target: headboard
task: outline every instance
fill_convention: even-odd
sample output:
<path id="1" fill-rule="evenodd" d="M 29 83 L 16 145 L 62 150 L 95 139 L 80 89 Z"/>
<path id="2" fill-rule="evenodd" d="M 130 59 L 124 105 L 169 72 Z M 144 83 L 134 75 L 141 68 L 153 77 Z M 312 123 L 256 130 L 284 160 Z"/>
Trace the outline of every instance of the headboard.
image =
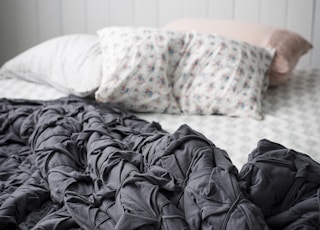
<path id="1" fill-rule="evenodd" d="M 0 1 L 0 27 L 1 31 L 0 46 L 0 65 L 10 58 L 22 51 L 46 39 L 64 34 L 75 33 L 95 33 L 97 29 L 110 25 L 117 26 L 130 25 L 159 27 L 172 20 L 180 18 L 193 17 L 257 21 L 266 24 L 287 28 L 299 33 L 315 45 L 313 51 L 303 57 L 299 64 L 300 66 L 315 67 L 320 63 L 320 30 L 315 28 L 320 28 L 320 1 L 312 0 L 244 0 L 239 1 L 231 0 L 119 0 L 58 0 L 52 1 L 30 0 Z"/>

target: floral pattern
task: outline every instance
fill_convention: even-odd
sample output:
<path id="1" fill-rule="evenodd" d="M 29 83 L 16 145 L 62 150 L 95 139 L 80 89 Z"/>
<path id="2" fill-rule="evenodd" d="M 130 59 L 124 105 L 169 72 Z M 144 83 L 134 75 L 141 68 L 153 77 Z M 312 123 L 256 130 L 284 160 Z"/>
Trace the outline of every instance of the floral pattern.
<path id="1" fill-rule="evenodd" d="M 193 32 L 189 34 L 188 45 L 185 45 L 184 53 L 189 54 L 182 56 L 174 75 L 174 94 L 182 111 L 187 114 L 226 114 L 230 116 L 253 117 L 251 118 L 262 119 L 261 103 L 263 94 L 266 90 L 268 86 L 268 81 L 267 72 L 272 60 L 274 53 L 272 49 L 267 49 L 254 46 L 243 42 L 231 40 L 220 36 Z"/>
<path id="2" fill-rule="evenodd" d="M 96 94 L 97 100 L 108 102 L 117 103 L 133 111 L 150 112 L 180 113 L 182 111 L 173 95 L 172 87 L 173 85 L 171 78 L 180 59 L 182 54 L 180 51 L 184 45 L 183 41 L 184 34 L 167 31 L 163 31 L 154 28 L 112 27 L 108 27 L 98 32 L 101 46 L 104 57 L 103 62 L 103 76 L 101 84 Z"/>
<path id="3" fill-rule="evenodd" d="M 202 114 L 225 114 L 231 116 L 252 117 L 258 119 L 262 117 L 261 106 L 262 96 L 268 85 L 267 71 L 271 63 L 274 54 L 273 50 L 253 46 L 246 43 L 231 40 L 215 35 L 196 33 L 169 31 L 155 28 L 135 27 L 108 27 L 99 31 L 100 44 L 103 54 L 103 75 L 100 87 L 95 94 L 98 101 L 117 103 L 133 111 L 171 113 Z"/>

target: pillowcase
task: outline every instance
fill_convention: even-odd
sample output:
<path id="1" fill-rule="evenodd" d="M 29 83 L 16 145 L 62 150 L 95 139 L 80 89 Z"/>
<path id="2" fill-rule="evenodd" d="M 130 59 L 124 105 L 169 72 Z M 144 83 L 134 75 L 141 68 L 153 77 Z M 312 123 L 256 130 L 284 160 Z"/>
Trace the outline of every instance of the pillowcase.
<path id="1" fill-rule="evenodd" d="M 287 30 L 279 29 L 275 29 L 270 35 L 264 46 L 273 47 L 276 49 L 275 57 L 272 63 L 270 71 L 270 85 L 273 86 L 279 85 L 287 81 L 300 58 L 302 56 L 309 51 L 312 47 L 312 45 L 302 37 L 296 33 Z"/>
<path id="2" fill-rule="evenodd" d="M 96 35 L 84 34 L 72 34 L 58 37 L 48 40 L 33 47 L 18 55 L 4 64 L 0 70 L 0 76 L 10 78 L 21 78 L 32 82 L 50 85 L 66 93 L 81 96 L 85 96 L 94 92 L 99 86 L 101 78 L 101 65 L 102 57 L 98 38 Z"/>
<path id="3" fill-rule="evenodd" d="M 204 34 L 172 31 L 153 28 L 137 27 L 108 27 L 98 31 L 103 57 L 103 75 L 100 86 L 95 95 L 98 101 L 114 103 L 119 104 L 131 110 L 141 112 L 154 112 L 200 114 L 223 114 L 231 116 L 251 117 L 258 119 L 262 119 L 261 104 L 261 97 L 268 85 L 266 74 L 272 60 L 274 50 L 253 46 L 247 43 L 235 41 L 219 36 Z"/>
<path id="4" fill-rule="evenodd" d="M 249 117 L 257 119 L 262 119 L 262 113 L 261 106 L 262 96 L 268 86 L 268 80 L 267 73 L 273 58 L 274 53 L 274 49 L 268 49 L 251 45 L 247 43 L 228 39 L 221 36 L 194 32 L 187 36 L 185 43 L 184 53 L 174 74 L 174 94 L 178 101 L 183 112 L 190 114 L 226 114 L 230 116 L 245 117 Z"/>
<path id="5" fill-rule="evenodd" d="M 273 47 L 276 51 L 275 56 L 270 68 L 270 76 L 269 84 L 273 86 L 281 84 L 287 81 L 292 71 L 302 55 L 308 52 L 313 46 L 304 38 L 298 34 L 291 31 L 253 22 L 226 20 L 203 19 L 187 18 L 185 19 L 180 19 L 172 21 L 164 26 L 165 29 L 174 30 L 190 31 L 194 30 L 200 32 L 212 34 L 217 34 L 232 39 L 247 42 L 254 45 L 262 47 Z"/>
<path id="6" fill-rule="evenodd" d="M 140 112 L 180 113 L 180 109 L 172 93 L 172 82 L 170 78 L 175 70 L 181 56 L 180 51 L 183 45 L 183 41 L 184 33 L 179 33 L 161 30 L 155 28 L 133 27 L 108 27 L 97 31 L 103 55 L 103 75 L 100 86 L 96 92 L 95 96 L 98 101 L 115 103 L 123 106 L 130 110 Z"/>

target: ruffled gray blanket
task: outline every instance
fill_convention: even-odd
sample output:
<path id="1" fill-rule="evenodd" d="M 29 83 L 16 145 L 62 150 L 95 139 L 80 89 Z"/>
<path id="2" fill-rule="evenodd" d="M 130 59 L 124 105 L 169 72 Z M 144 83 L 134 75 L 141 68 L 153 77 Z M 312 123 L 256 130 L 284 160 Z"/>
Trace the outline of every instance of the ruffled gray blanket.
<path id="1" fill-rule="evenodd" d="M 299 229 L 320 229 L 319 214 L 320 192 L 320 166 L 308 156 L 267 140 L 261 140 L 239 173 L 228 157 L 226 152 L 218 148 L 209 140 L 186 125 L 181 126 L 176 132 L 170 134 L 163 130 L 159 124 L 147 122 L 119 109 L 114 106 L 74 97 L 69 97 L 52 101 L 0 100 L 0 229 L 160 229 Z"/>

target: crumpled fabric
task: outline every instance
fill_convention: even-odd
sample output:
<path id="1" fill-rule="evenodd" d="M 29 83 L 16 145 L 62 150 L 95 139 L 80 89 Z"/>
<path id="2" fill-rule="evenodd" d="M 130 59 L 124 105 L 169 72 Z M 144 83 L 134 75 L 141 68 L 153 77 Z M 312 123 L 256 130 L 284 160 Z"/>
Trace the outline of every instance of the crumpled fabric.
<path id="1" fill-rule="evenodd" d="M 253 150 L 249 157 L 248 163 L 245 164 L 239 174 L 239 180 L 246 197 L 261 209 L 268 225 L 272 229 L 320 229 L 320 165 L 307 155 L 285 147 L 277 143 L 272 142 L 268 140 L 259 140 L 257 148 Z"/>
<path id="2" fill-rule="evenodd" d="M 255 170 L 254 162 L 248 163 L 240 175 L 225 151 L 217 147 L 203 135 L 186 125 L 182 125 L 177 131 L 171 134 L 164 131 L 158 123 L 149 123 L 113 105 L 99 103 L 91 100 L 74 97 L 68 97 L 52 101 L 33 101 L 0 99 L 0 174 L 1 178 L 0 203 L 0 229 L 170 229 L 268 229 L 281 223 L 282 228 L 301 225 L 308 220 L 309 215 L 289 221 L 292 215 L 282 211 L 297 204 L 296 210 L 306 211 L 305 207 L 312 203 L 311 207 L 315 214 L 320 213 L 312 208 L 317 206 L 307 199 L 309 192 L 300 197 L 297 203 L 292 203 L 292 199 L 287 200 L 287 205 L 278 210 L 271 207 L 266 207 L 263 201 L 265 193 L 259 197 L 260 191 L 265 189 L 266 184 L 261 179 L 261 188 L 254 191 L 252 182 L 260 177 L 259 170 Z M 315 189 L 318 185 L 313 182 L 302 189 L 300 193 L 311 188 Z M 266 144 L 265 150 L 273 152 L 271 144 Z M 295 172 L 287 171 L 280 171 L 288 174 L 292 177 Z M 319 172 L 315 169 L 309 180 Z M 305 164 L 305 158 L 301 158 L 301 165 Z M 306 206 L 302 205 L 301 201 L 307 201 Z M 312 192 L 312 200 L 317 195 Z M 281 221 L 284 216 L 288 222 Z M 279 167 L 273 162 L 273 168 Z"/>

